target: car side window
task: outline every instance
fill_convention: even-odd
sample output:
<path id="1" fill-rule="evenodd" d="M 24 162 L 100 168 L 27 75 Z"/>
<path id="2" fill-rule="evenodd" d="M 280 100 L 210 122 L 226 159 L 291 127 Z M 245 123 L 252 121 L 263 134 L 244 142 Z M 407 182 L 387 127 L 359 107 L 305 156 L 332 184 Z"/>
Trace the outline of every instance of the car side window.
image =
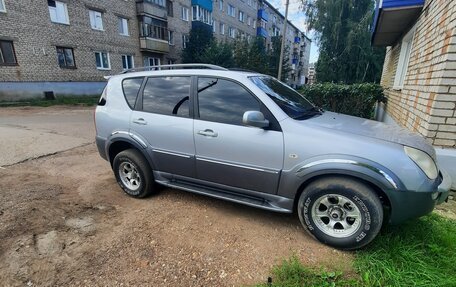
<path id="1" fill-rule="evenodd" d="M 198 96 L 199 118 L 203 120 L 223 123 L 237 125 L 243 125 L 242 121 L 243 115 L 246 111 L 260 111 L 260 104 L 257 99 L 250 94 L 244 87 L 234 82 L 218 78 L 200 77 L 198 80 Z"/>
<path id="2" fill-rule="evenodd" d="M 189 99 L 191 78 L 183 76 L 174 76 L 172 77 L 151 77 L 147 79 L 143 94 L 143 111 L 153 113 L 183 117 L 189 117 L 190 110 L 189 107 Z"/>
<path id="3" fill-rule="evenodd" d="M 133 109 L 140 89 L 143 81 L 143 77 L 139 77 L 141 78 L 128 78 L 123 80 L 122 83 L 123 92 L 129 106 Z"/>

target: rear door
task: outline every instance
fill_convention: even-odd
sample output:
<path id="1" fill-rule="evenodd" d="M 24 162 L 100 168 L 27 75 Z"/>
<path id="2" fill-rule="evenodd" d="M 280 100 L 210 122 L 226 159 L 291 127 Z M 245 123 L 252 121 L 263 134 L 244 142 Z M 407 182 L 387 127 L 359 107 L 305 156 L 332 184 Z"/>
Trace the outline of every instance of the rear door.
<path id="1" fill-rule="evenodd" d="M 199 77 L 197 81 L 197 113 L 194 124 L 194 136 L 195 140 L 197 177 L 202 180 L 244 189 L 269 193 L 276 193 L 283 162 L 283 137 L 279 125 L 268 111 L 257 98 L 244 87 L 237 82 L 226 79 L 211 77 Z M 261 111 L 272 124 L 268 129 L 264 129 L 244 126 L 241 121 L 245 111 Z"/>
<path id="2" fill-rule="evenodd" d="M 191 105 L 192 101 L 190 96 L 192 77 L 188 76 L 160 76 L 160 77 L 148 77 L 139 96 L 134 110 L 131 117 L 130 132 L 140 136 L 146 140 L 149 146 L 149 150 L 152 155 L 155 167 L 158 171 L 190 177 L 195 177 L 195 166 L 194 162 L 195 154 L 195 149 L 193 137 L 193 122 Z"/>

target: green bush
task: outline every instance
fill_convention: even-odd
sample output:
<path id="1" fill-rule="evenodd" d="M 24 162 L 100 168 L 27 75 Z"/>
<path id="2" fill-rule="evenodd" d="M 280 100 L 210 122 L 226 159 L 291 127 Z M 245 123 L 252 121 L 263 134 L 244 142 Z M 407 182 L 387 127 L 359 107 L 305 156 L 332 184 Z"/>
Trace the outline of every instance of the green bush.
<path id="1" fill-rule="evenodd" d="M 301 94 L 318 106 L 326 110 L 366 118 L 373 118 L 374 114 L 374 107 L 376 102 L 385 100 L 382 87 L 378 84 L 369 83 L 346 85 L 342 84 L 324 83 L 320 84 L 308 85 L 299 90 Z"/>

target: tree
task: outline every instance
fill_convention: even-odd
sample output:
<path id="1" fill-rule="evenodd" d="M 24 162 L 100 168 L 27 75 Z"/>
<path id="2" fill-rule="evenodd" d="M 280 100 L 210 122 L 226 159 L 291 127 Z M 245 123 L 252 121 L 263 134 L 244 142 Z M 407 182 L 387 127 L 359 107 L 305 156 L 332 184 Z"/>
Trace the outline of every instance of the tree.
<path id="1" fill-rule="evenodd" d="M 214 38 L 211 29 L 207 29 L 206 27 L 202 26 L 196 26 L 191 29 L 188 42 L 187 41 L 186 46 L 182 51 L 181 59 L 182 57 L 182 63 L 202 63 L 203 61 L 202 57 L 206 49 L 214 42 Z"/>
<path id="2" fill-rule="evenodd" d="M 275 36 L 271 38 L 271 47 L 272 49 L 268 52 L 269 64 L 268 74 L 277 77 L 278 73 L 278 69 L 280 60 L 280 55 L 282 36 Z M 290 59 L 289 56 L 290 52 L 290 48 L 287 44 L 284 47 L 284 54 L 282 66 L 282 70 L 281 81 L 285 81 L 289 75 L 291 71 L 291 67 L 289 63 Z"/>
<path id="3" fill-rule="evenodd" d="M 314 29 L 317 35 L 317 41 L 320 46 L 320 55 L 316 65 L 316 74 L 318 82 L 340 82 L 347 83 L 372 82 L 379 82 L 381 75 L 385 49 L 370 46 L 370 33 L 369 28 L 372 22 L 374 3 L 372 0 L 302 0 L 304 3 L 304 9 L 308 18 L 309 28 Z"/>
<path id="4" fill-rule="evenodd" d="M 201 63 L 204 63 L 218 65 L 227 68 L 234 67 L 233 50 L 233 46 L 225 42 L 212 41 L 206 48 L 201 56 Z"/>
<path id="5" fill-rule="evenodd" d="M 245 39 L 240 38 L 236 39 L 234 46 L 234 61 L 237 68 L 241 68 L 258 72 L 266 74 L 268 71 L 268 57 L 264 43 L 264 39 L 260 37 L 255 37 L 250 43 Z"/>

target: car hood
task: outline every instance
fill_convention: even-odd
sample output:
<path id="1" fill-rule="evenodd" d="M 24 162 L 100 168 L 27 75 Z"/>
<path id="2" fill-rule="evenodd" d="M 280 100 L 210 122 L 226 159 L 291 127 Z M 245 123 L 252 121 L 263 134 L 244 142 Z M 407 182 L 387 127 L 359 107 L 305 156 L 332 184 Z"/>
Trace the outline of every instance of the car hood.
<path id="1" fill-rule="evenodd" d="M 322 115 L 303 121 L 309 124 L 353 134 L 364 136 L 408 146 L 419 149 L 427 153 L 435 160 L 435 149 L 420 135 L 398 126 L 390 125 L 380 122 L 352 116 L 331 112 L 325 111 Z"/>

